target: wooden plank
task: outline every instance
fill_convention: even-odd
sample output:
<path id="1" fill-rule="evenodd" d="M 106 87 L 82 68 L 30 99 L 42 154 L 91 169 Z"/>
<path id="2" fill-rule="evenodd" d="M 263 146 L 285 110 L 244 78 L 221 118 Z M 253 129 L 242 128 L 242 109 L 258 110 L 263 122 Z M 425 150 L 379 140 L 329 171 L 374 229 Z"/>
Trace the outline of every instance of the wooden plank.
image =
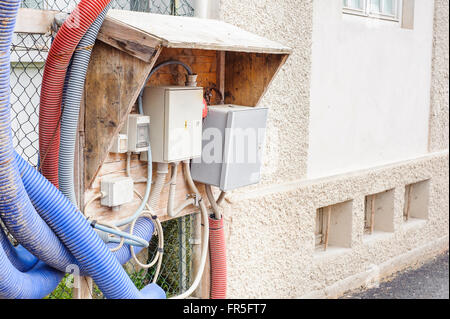
<path id="1" fill-rule="evenodd" d="M 73 289 L 73 299 L 93 299 L 92 290 L 93 292 L 93 282 L 92 278 L 88 277 L 84 277 L 76 276 L 74 277 L 75 283 Z"/>
<path id="2" fill-rule="evenodd" d="M 156 64 L 169 60 L 176 59 L 190 64 L 194 72 L 198 73 L 198 85 L 204 87 L 211 85 L 216 85 L 216 67 L 217 62 L 216 51 L 212 51 L 185 49 L 171 49 L 163 48 L 157 60 Z M 88 185 L 85 195 L 85 202 L 89 201 L 94 195 L 100 191 L 100 182 L 103 177 L 108 176 L 125 176 L 126 160 L 126 154 L 120 154 L 108 153 L 93 182 Z M 136 209 L 140 203 L 137 196 L 133 202 L 122 206 L 119 212 L 114 212 L 109 208 L 100 206 L 99 201 L 94 202 L 89 208 L 89 214 L 94 214 L 96 219 L 110 222 L 130 216 Z M 182 67 L 176 66 L 168 66 L 157 72 L 148 85 L 184 85 L 186 72 Z M 185 199 L 186 194 L 190 193 L 182 171 L 180 166 L 178 174 L 177 185 L 177 195 L 175 199 L 175 206 L 181 204 Z M 137 155 L 133 155 L 131 164 L 132 170 L 132 177 L 135 179 L 140 179 L 147 176 L 146 162 L 140 162 Z M 170 219 L 166 214 L 166 205 L 168 197 L 168 187 L 164 187 L 156 214 L 164 221 Z M 195 207 L 189 207 L 182 212 L 181 216 L 195 212 L 199 209 Z M 137 189 L 143 195 L 145 188 L 145 183 L 135 185 Z M 153 178 L 156 178 L 156 165 L 155 163 L 153 169 L 154 173 Z"/>
<path id="3" fill-rule="evenodd" d="M 50 31 L 51 25 L 53 23 L 55 15 L 57 11 L 44 10 L 40 10 L 27 8 L 20 8 L 18 13 L 17 20 L 14 32 L 21 33 L 25 33 L 44 34 Z"/>
<path id="4" fill-rule="evenodd" d="M 146 34 L 154 36 L 163 40 L 163 46 L 170 48 L 188 48 L 210 50 L 264 53 L 283 54 L 290 54 L 292 49 L 283 45 L 219 20 L 194 18 L 190 17 L 171 16 L 121 10 L 110 10 L 107 17 L 109 17 L 140 30 Z"/>
<path id="5" fill-rule="evenodd" d="M 151 62 L 157 49 L 161 46 L 162 40 L 138 30 L 130 26 L 113 19 L 107 17 L 104 22 L 100 30 L 97 39 L 133 56 L 145 62 Z"/>
<path id="6" fill-rule="evenodd" d="M 102 42 L 97 41 L 92 53 L 86 80 L 85 91 L 85 146 L 84 150 L 85 166 L 85 188 L 90 186 L 106 158 L 113 141 L 113 137 L 119 133 L 139 94 L 153 65 L 160 53 L 160 48 L 156 53 L 151 63 L 147 63 Z"/>
<path id="7" fill-rule="evenodd" d="M 201 283 L 199 286 L 198 291 L 196 291 L 196 293 L 200 299 L 210 299 L 211 297 L 211 272 L 210 255 L 208 250 L 207 257 L 207 258 L 204 270 L 202 277 Z"/>
<path id="8" fill-rule="evenodd" d="M 217 82 L 217 87 L 222 96 L 223 101 L 224 100 L 225 92 L 225 70 L 226 62 L 225 60 L 226 56 L 226 52 L 222 51 L 218 51 L 217 54 L 217 77 L 216 84 Z"/>
<path id="9" fill-rule="evenodd" d="M 169 60 L 178 60 L 187 64 L 190 66 L 194 73 L 198 74 L 197 85 L 204 88 L 211 86 L 216 85 L 216 74 L 217 64 L 216 51 L 195 50 L 189 49 L 174 49 L 164 48 L 156 64 L 156 65 Z M 185 85 L 186 77 L 185 79 L 186 72 L 182 66 L 171 65 L 161 69 L 155 74 L 147 85 L 149 86 L 168 85 Z"/>
<path id="10" fill-rule="evenodd" d="M 237 52 L 227 52 L 226 57 L 225 88 L 225 103 L 247 106 L 257 106 L 269 87 L 274 78 L 286 61 L 288 55 L 281 55 Z"/>
<path id="11" fill-rule="evenodd" d="M 105 177 L 115 177 L 126 176 L 126 154 L 110 154 L 102 166 L 100 171 L 94 182 L 85 194 L 85 202 L 87 202 L 97 194 L 99 193 L 101 179 Z M 133 202 L 128 204 L 122 205 L 119 211 L 113 211 L 110 207 L 101 206 L 99 200 L 92 203 L 88 208 L 86 213 L 90 216 L 94 216 L 96 220 L 107 222 L 113 222 L 130 216 L 134 213 L 141 202 L 139 198 L 135 197 Z M 175 208 L 186 200 L 186 194 L 190 194 L 191 192 L 185 180 L 181 165 L 178 170 L 176 196 L 175 197 Z M 140 162 L 137 155 L 133 155 L 131 163 L 131 176 L 135 181 L 147 176 L 146 162 Z M 162 191 L 157 210 L 154 212 L 159 216 L 162 221 L 170 220 L 166 213 L 169 188 L 167 184 Z M 184 216 L 198 211 L 198 207 L 190 206 L 183 211 L 179 216 Z M 140 194 L 144 194 L 146 183 L 135 184 L 136 189 Z M 156 165 L 154 162 L 153 167 L 153 181 L 156 177 Z M 206 196 L 203 191 L 203 187 L 199 187 L 202 197 Z"/>
<path id="12" fill-rule="evenodd" d="M 85 191 L 84 182 L 84 153 L 85 133 L 84 128 L 85 120 L 84 122 L 85 106 L 84 104 L 85 100 L 83 97 L 80 104 L 80 107 L 77 136 L 76 140 L 74 162 L 74 183 L 76 195 L 76 199 L 80 209 L 84 202 L 84 189 Z"/>

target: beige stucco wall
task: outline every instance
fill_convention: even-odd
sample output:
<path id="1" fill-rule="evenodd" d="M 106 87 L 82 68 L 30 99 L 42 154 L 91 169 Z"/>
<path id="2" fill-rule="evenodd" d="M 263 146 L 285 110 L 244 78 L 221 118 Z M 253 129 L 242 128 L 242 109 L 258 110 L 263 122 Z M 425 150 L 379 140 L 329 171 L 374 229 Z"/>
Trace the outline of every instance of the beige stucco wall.
<path id="1" fill-rule="evenodd" d="M 432 79 L 431 100 L 429 148 L 432 151 L 448 149 L 449 145 L 449 55 L 449 0 L 435 0 L 435 7 L 434 35 L 433 44 L 433 66 Z"/>
<path id="2" fill-rule="evenodd" d="M 294 48 L 294 52 L 278 75 L 260 105 L 270 106 L 270 112 L 266 162 L 263 180 L 259 185 L 231 192 L 224 206 L 226 225 L 228 264 L 228 297 L 233 298 L 270 298 L 335 297 L 346 290 L 363 284 L 374 271 L 384 276 L 415 261 L 426 258 L 448 247 L 449 208 L 448 203 L 448 149 L 438 153 L 432 153 L 409 161 L 318 180 L 306 180 L 306 172 L 308 145 L 309 104 L 312 32 L 312 1 L 301 1 L 221 0 L 220 18 L 248 30 L 290 46 Z M 345 249 L 331 249 L 325 253 L 319 253 L 314 250 L 315 209 L 347 201 L 351 201 L 351 248 Z M 377 235 L 369 238 L 363 235 L 364 221 L 364 196 L 394 189 L 394 232 Z M 404 223 L 403 216 L 405 185 L 429 179 L 429 205 L 428 220 L 421 220 Z M 438 123 L 446 122 L 442 117 L 448 116 L 448 102 L 447 98 L 447 113 L 441 111 L 437 116 Z M 434 67 L 448 52 L 448 47 L 434 59 Z M 436 97 L 445 104 L 445 99 L 439 89 Z M 437 135 L 442 134 L 437 127 Z"/>
<path id="3" fill-rule="evenodd" d="M 306 163 L 308 144 L 308 130 L 309 108 L 312 30 L 312 0 L 306 0 L 298 1 L 294 0 L 274 1 L 269 0 L 257 1 L 221 0 L 220 18 L 237 26 L 289 46 L 295 50 L 272 84 L 262 101 L 261 105 L 270 107 L 268 133 L 268 152 L 266 173 L 262 184 L 271 184 L 277 182 L 294 180 L 305 177 L 306 171 Z"/>

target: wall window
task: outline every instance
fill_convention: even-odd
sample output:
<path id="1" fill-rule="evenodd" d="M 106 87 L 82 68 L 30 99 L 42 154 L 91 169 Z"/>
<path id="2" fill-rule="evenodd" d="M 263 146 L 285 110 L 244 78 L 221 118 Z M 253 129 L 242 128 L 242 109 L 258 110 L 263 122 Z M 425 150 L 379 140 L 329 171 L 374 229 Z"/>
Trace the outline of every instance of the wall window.
<path id="1" fill-rule="evenodd" d="M 371 17 L 390 20 L 399 21 L 400 14 L 401 0 L 343 0 L 343 12 L 345 13 L 354 14 Z"/>

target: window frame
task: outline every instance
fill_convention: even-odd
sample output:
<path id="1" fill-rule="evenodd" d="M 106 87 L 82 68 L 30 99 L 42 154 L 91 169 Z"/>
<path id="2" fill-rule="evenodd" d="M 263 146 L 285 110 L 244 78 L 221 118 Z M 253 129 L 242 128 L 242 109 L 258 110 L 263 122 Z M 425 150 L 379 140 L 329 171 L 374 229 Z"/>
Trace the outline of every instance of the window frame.
<path id="1" fill-rule="evenodd" d="M 348 14 L 361 16 L 378 19 L 396 22 L 401 22 L 401 18 L 402 0 L 394 0 L 395 11 L 394 15 L 389 14 L 385 14 L 371 11 L 371 0 L 363 0 L 363 9 L 359 10 L 354 8 L 346 7 L 342 1 L 342 9 L 343 13 Z M 383 1 L 380 1 L 381 5 L 381 11 L 383 7 Z"/>

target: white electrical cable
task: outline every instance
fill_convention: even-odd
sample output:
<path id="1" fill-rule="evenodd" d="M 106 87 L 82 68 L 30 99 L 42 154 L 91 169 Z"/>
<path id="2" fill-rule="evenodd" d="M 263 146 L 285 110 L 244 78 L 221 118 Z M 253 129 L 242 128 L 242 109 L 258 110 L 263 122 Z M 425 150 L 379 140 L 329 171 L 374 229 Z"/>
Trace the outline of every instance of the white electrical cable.
<path id="1" fill-rule="evenodd" d="M 179 163 L 172 163 L 172 169 L 170 183 L 169 194 L 167 206 L 167 213 L 170 217 L 174 217 L 176 216 L 173 209 L 175 199 L 176 191 L 176 182 L 178 171 L 178 167 Z"/>
<path id="2" fill-rule="evenodd" d="M 163 235 L 163 231 L 161 223 L 156 219 L 155 227 L 158 233 L 158 249 L 155 256 L 151 262 L 147 264 L 144 264 L 140 262 L 135 253 L 133 246 L 130 246 L 130 251 L 133 258 L 136 264 L 140 266 L 141 268 L 146 269 L 153 267 L 157 262 L 157 265 L 154 276 L 152 282 L 156 283 L 160 273 L 162 263 L 163 255 L 163 242 L 164 240 Z M 150 211 L 144 211 L 141 217 L 150 218 L 154 216 Z M 134 221 L 131 225 L 130 232 L 132 233 L 134 229 L 135 223 Z"/>
<path id="3" fill-rule="evenodd" d="M 225 191 L 221 191 L 221 192 L 216 202 L 218 206 L 221 206 L 222 203 L 225 198 L 226 194 L 226 192 Z"/>
<path id="4" fill-rule="evenodd" d="M 95 200 L 100 199 L 104 196 L 103 195 L 100 191 L 100 193 L 98 193 L 87 202 L 84 207 L 83 214 L 88 217 L 90 215 L 87 215 L 87 209 Z"/>
<path id="5" fill-rule="evenodd" d="M 134 250 L 132 246 L 130 246 L 130 251 L 132 255 L 135 262 L 140 266 L 145 269 L 152 267 L 156 262 L 158 262 L 152 282 L 156 283 L 158 277 L 160 272 L 164 251 L 164 238 L 163 229 L 160 221 L 158 218 L 154 218 L 154 215 L 150 206 L 146 204 L 147 211 L 144 211 L 143 214 L 148 214 L 154 223 L 157 232 L 158 240 L 158 249 L 153 260 L 147 265 L 141 263 L 137 258 L 135 254 Z M 130 234 L 134 232 L 135 220 L 130 227 Z M 141 195 L 135 190 L 136 195 L 142 199 L 142 195 Z"/>
<path id="6" fill-rule="evenodd" d="M 159 202 L 162 190 L 165 185 L 165 181 L 168 173 L 168 164 L 166 163 L 158 163 L 157 166 L 157 174 L 154 186 L 153 185 L 152 190 L 149 201 L 150 205 L 150 206 L 155 212 L 158 210 Z"/>
<path id="7" fill-rule="evenodd" d="M 216 220 L 220 220 L 221 218 L 221 214 L 219 208 L 219 206 L 216 201 L 214 195 L 212 191 L 211 185 L 205 185 L 205 189 L 207 196 L 208 199 L 210 203 L 212 211 L 214 212 L 215 218 Z"/>
<path id="8" fill-rule="evenodd" d="M 184 299 L 190 296 L 197 288 L 201 281 L 204 270 L 206 263 L 207 256 L 209 245 L 208 246 L 209 238 L 209 232 L 208 213 L 205 205 L 196 186 L 195 185 L 190 174 L 189 161 L 183 161 L 183 163 L 186 180 L 190 188 L 195 194 L 197 197 L 200 208 L 204 230 L 203 232 L 202 245 L 202 251 L 201 256 L 200 265 L 195 276 L 195 278 L 190 288 L 185 292 L 177 296 L 170 298 L 171 299 Z"/>

